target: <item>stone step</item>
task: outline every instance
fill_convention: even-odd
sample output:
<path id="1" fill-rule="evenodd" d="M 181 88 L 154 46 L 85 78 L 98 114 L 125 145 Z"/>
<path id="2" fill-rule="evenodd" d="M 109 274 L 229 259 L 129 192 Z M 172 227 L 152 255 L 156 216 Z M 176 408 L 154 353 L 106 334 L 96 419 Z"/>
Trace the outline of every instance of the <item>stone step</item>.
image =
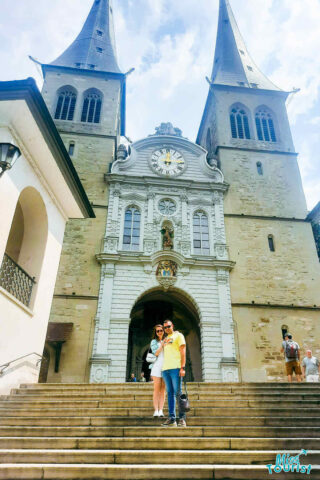
<path id="1" fill-rule="evenodd" d="M 0 396 L 0 402 L 28 402 L 37 403 L 63 401 L 73 402 L 77 401 L 88 402 L 99 402 L 103 401 L 107 402 L 124 401 L 123 396 L 118 394 L 85 394 L 82 392 L 78 394 L 51 394 L 49 393 L 38 395 L 33 392 L 32 394 L 15 394 L 8 396 Z M 227 400 L 237 401 L 252 400 L 261 402 L 277 400 L 283 400 L 283 393 L 270 393 L 266 394 L 254 393 L 246 394 L 232 393 L 226 394 L 221 392 L 209 393 L 188 393 L 190 401 L 223 401 Z M 285 395 L 286 401 L 320 401 L 320 394 L 308 393 L 303 394 L 291 392 Z M 134 394 L 128 393 L 125 397 L 125 402 L 132 401 L 152 401 L 153 393 L 138 393 Z"/>
<path id="2" fill-rule="evenodd" d="M 163 418 L 145 417 L 85 417 L 22 417 L 0 417 L 0 426 L 62 426 L 67 427 L 80 426 L 157 426 L 163 422 Z M 316 417 L 299 417 L 293 418 L 271 417 L 266 416 L 258 417 L 241 417 L 237 416 L 231 417 L 191 417 L 188 417 L 188 426 L 265 426 L 307 426 L 320 427 L 320 416 Z"/>
<path id="3" fill-rule="evenodd" d="M 8 404 L 6 408 L 0 408 L 0 418 L 13 417 L 23 417 L 27 416 L 31 418 L 46 417 L 77 417 L 82 416 L 99 417 L 103 416 L 108 417 L 112 416 L 117 417 L 146 417 L 150 418 L 153 414 L 153 409 L 125 408 L 53 408 L 10 408 Z M 294 418 L 292 410 L 285 407 L 281 408 L 260 408 L 256 407 L 244 408 L 231 408 L 227 407 L 223 408 L 216 407 L 214 408 L 200 408 L 192 409 L 188 414 L 188 418 L 194 416 L 198 417 L 217 416 L 237 416 L 241 417 L 256 416 L 256 417 L 267 416 Z M 318 407 L 302 408 L 297 409 L 299 417 L 316 417 L 320 412 Z"/>
<path id="4" fill-rule="evenodd" d="M 48 464 L 43 466 L 32 464 L 22 464 L 18 465 L 10 464 L 3 464 L 0 470 L 0 480 L 7 480 L 80 480 L 84 479 L 89 480 L 100 480 L 104 479 L 121 480 L 166 480 L 173 479 L 177 480 L 206 479 L 224 480 L 228 479 L 241 480 L 257 479 L 262 480 L 271 478 L 266 466 L 260 465 L 186 465 L 182 464 L 178 465 L 164 465 L 163 461 L 158 465 L 92 465 L 84 464 L 75 466 L 66 464 L 57 465 L 53 464 Z M 301 474 L 293 473 L 285 473 L 276 478 L 292 480 L 301 479 Z M 315 479 L 320 479 L 320 467 L 315 466 L 311 471 L 311 476 Z"/>
<path id="5" fill-rule="evenodd" d="M 221 450 L 253 450 L 257 451 L 272 450 L 279 451 L 284 450 L 288 451 L 301 450 L 302 445 L 308 451 L 320 449 L 320 438 L 266 438 L 258 437 L 254 438 L 242 437 L 185 437 L 181 436 L 176 438 L 171 436 L 159 437 L 139 437 L 138 442 L 136 437 L 99 437 L 93 438 L 83 437 L 11 437 L 0 437 L 0 448 L 3 449 L 59 449 L 80 450 L 84 449 L 89 450 L 111 450 L 109 449 L 142 450 L 159 449 L 166 450 L 170 449 L 175 450 L 204 450 L 208 449 Z"/>
<path id="6" fill-rule="evenodd" d="M 143 436 L 152 437 L 160 437 L 171 436 L 182 437 L 253 437 L 297 437 L 302 438 L 307 437 L 316 438 L 320 438 L 320 427 L 275 427 L 265 426 L 261 427 L 247 426 L 216 426 L 194 427 L 183 428 L 147 427 L 97 427 L 93 426 L 89 427 L 30 427 L 10 426 L 12 427 L 0 426 L 0 436 L 35 436 L 58 437 L 62 436 L 71 437 L 98 437 L 102 436 L 119 437 L 139 437 Z"/>
<path id="7" fill-rule="evenodd" d="M 158 448 L 154 450 L 117 450 L 113 449 L 105 450 L 47 450 L 43 449 L 35 450 L 0 449 L 0 464 L 9 463 L 55 464 L 84 464 L 122 464 L 149 465 L 160 464 L 165 459 L 166 465 L 182 464 L 189 465 L 216 464 L 218 463 L 228 465 L 251 465 L 249 464 L 261 465 L 274 464 L 278 453 L 287 453 L 284 451 L 273 451 L 221 450 L 182 450 L 170 449 L 162 450 Z M 308 451 L 308 462 L 313 465 L 320 463 L 320 451 Z M 290 452 L 293 456 L 299 454 L 302 450 Z"/>
<path id="8" fill-rule="evenodd" d="M 320 395 L 318 400 L 306 400 L 296 401 L 288 400 L 284 397 L 277 400 L 270 400 L 266 401 L 262 400 L 238 400 L 230 399 L 206 401 L 198 400 L 194 400 L 191 405 L 193 408 L 212 408 L 219 407 L 234 408 L 257 407 L 263 408 L 286 407 L 293 410 L 297 410 L 302 407 L 306 408 L 311 407 L 318 407 L 320 404 Z M 116 405 L 117 409 L 124 408 L 128 408 L 128 400 L 122 400 L 106 399 L 98 401 L 91 401 L 45 400 L 40 399 L 33 401 L 19 401 L 15 400 L 5 401 L 0 401 L 0 409 L 13 408 L 32 408 L 36 407 L 43 408 L 48 408 L 52 407 L 57 408 L 111 408 Z M 149 400 L 131 400 L 130 405 L 131 408 L 139 408 L 143 409 L 152 407 L 151 399 Z"/>

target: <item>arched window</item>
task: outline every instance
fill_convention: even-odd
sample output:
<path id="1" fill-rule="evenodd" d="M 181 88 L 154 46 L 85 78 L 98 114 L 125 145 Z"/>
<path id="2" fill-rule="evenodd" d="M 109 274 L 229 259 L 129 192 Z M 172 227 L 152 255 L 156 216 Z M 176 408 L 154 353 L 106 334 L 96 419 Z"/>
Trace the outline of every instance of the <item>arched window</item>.
<path id="1" fill-rule="evenodd" d="M 140 240 L 141 213 L 136 206 L 131 206 L 126 209 L 125 214 L 124 224 L 123 243 L 123 249 L 137 251 L 139 250 Z"/>
<path id="2" fill-rule="evenodd" d="M 245 139 L 251 139 L 249 123 L 248 115 L 245 109 L 240 105 L 234 105 L 230 111 L 230 122 L 231 128 L 232 138 Z"/>
<path id="3" fill-rule="evenodd" d="M 255 116 L 255 120 L 257 132 L 257 136 L 260 141 L 271 142 L 277 142 L 276 136 L 273 116 L 271 112 L 265 107 L 259 107 L 256 112 Z"/>
<path id="4" fill-rule="evenodd" d="M 45 205 L 38 191 L 31 187 L 27 187 L 21 193 L 16 208 L 6 246 L 5 252 L 0 270 L 0 286 L 6 290 L 28 307 L 33 305 L 41 271 L 47 242 L 48 230 L 48 219 Z"/>
<path id="5" fill-rule="evenodd" d="M 76 104 L 77 96 L 76 90 L 70 86 L 66 86 L 59 89 L 57 94 L 58 96 L 56 109 L 54 118 L 60 120 L 65 120 L 72 121 L 74 117 L 75 108 Z"/>
<path id="6" fill-rule="evenodd" d="M 102 93 L 95 89 L 90 89 L 84 93 L 84 98 L 81 118 L 81 122 L 90 123 L 100 123 L 101 112 L 102 102 Z"/>
<path id="7" fill-rule="evenodd" d="M 208 218 L 205 212 L 199 211 L 194 214 L 193 219 L 193 249 L 195 254 L 206 255 L 210 255 L 209 235 L 209 231 Z"/>

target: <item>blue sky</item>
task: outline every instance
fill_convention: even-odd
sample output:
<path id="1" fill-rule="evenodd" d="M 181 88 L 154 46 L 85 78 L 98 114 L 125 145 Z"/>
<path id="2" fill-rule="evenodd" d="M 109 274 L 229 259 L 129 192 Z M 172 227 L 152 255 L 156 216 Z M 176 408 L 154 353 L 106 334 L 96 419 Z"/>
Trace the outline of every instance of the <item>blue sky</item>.
<path id="1" fill-rule="evenodd" d="M 124 72 L 135 66 L 136 70 L 128 79 L 127 124 L 127 133 L 133 141 L 154 132 L 154 128 L 164 121 L 169 121 L 183 130 L 183 135 L 195 141 L 208 89 L 205 76 L 211 74 L 218 15 L 218 0 L 113 0 L 119 64 Z M 292 97 L 288 106 L 289 117 L 296 149 L 300 153 L 299 162 L 308 204 L 310 210 L 320 199 L 320 54 L 320 0 L 230 0 L 234 12 L 250 53 L 260 68 L 277 85 L 286 91 L 298 86 L 302 91 Z M 33 76 L 41 87 L 41 76 L 34 65 L 28 60 L 29 53 L 44 63 L 52 61 L 70 44 L 78 33 L 92 5 L 92 0 L 17 0 L 0 0 L 0 80 L 10 80 Z"/>

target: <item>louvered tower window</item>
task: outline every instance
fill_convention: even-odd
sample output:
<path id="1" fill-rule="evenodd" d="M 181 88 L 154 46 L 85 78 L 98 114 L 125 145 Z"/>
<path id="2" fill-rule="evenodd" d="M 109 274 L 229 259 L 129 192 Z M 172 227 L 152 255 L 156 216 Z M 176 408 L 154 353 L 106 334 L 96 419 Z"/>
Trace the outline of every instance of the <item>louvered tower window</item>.
<path id="1" fill-rule="evenodd" d="M 205 212 L 199 211 L 194 214 L 193 219 L 193 249 L 195 254 L 206 255 L 210 255 L 209 235 L 209 231 L 208 218 Z"/>
<path id="2" fill-rule="evenodd" d="M 74 117 L 75 107 L 76 105 L 77 95 L 75 91 L 72 87 L 64 87 L 58 91 L 58 97 L 56 109 L 54 118 L 60 120 L 65 120 L 72 121 Z"/>
<path id="3" fill-rule="evenodd" d="M 240 107 L 235 106 L 231 108 L 230 115 L 230 119 L 232 138 L 245 139 L 251 139 L 249 123 L 247 111 Z"/>
<path id="4" fill-rule="evenodd" d="M 102 94 L 97 90 L 92 89 L 84 93 L 84 98 L 81 118 L 81 122 L 90 123 L 100 123 L 101 112 L 102 102 Z"/>
<path id="5" fill-rule="evenodd" d="M 139 250 L 140 240 L 141 213 L 136 206 L 131 206 L 126 209 L 125 214 L 124 225 L 123 244 L 123 248 L 127 250 L 137 251 Z"/>
<path id="6" fill-rule="evenodd" d="M 273 116 L 269 110 L 265 108 L 259 108 L 255 115 L 255 120 L 257 132 L 257 136 L 260 141 L 271 142 L 275 142 L 277 141 L 274 124 Z"/>

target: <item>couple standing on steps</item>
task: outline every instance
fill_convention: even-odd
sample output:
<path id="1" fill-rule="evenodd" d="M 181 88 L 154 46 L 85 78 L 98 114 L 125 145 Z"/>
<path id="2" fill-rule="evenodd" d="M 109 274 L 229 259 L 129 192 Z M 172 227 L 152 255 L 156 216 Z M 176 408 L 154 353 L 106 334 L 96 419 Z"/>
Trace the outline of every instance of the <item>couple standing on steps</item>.
<path id="1" fill-rule="evenodd" d="M 186 350 L 186 344 L 184 336 L 179 332 L 174 330 L 174 324 L 169 320 L 165 320 L 163 325 L 159 324 L 154 327 L 154 332 L 153 339 L 151 343 L 151 351 L 158 358 L 151 366 L 151 373 L 154 384 L 154 396 L 153 396 L 155 412 L 154 417 L 158 416 L 163 417 L 163 408 L 166 388 L 167 392 L 168 402 L 169 418 L 161 425 L 164 427 L 169 427 L 173 426 L 186 427 L 186 416 L 184 412 L 180 411 L 180 406 L 179 401 L 179 414 L 178 425 L 176 419 L 176 400 L 178 401 L 181 393 L 182 378 L 185 376 Z"/>

